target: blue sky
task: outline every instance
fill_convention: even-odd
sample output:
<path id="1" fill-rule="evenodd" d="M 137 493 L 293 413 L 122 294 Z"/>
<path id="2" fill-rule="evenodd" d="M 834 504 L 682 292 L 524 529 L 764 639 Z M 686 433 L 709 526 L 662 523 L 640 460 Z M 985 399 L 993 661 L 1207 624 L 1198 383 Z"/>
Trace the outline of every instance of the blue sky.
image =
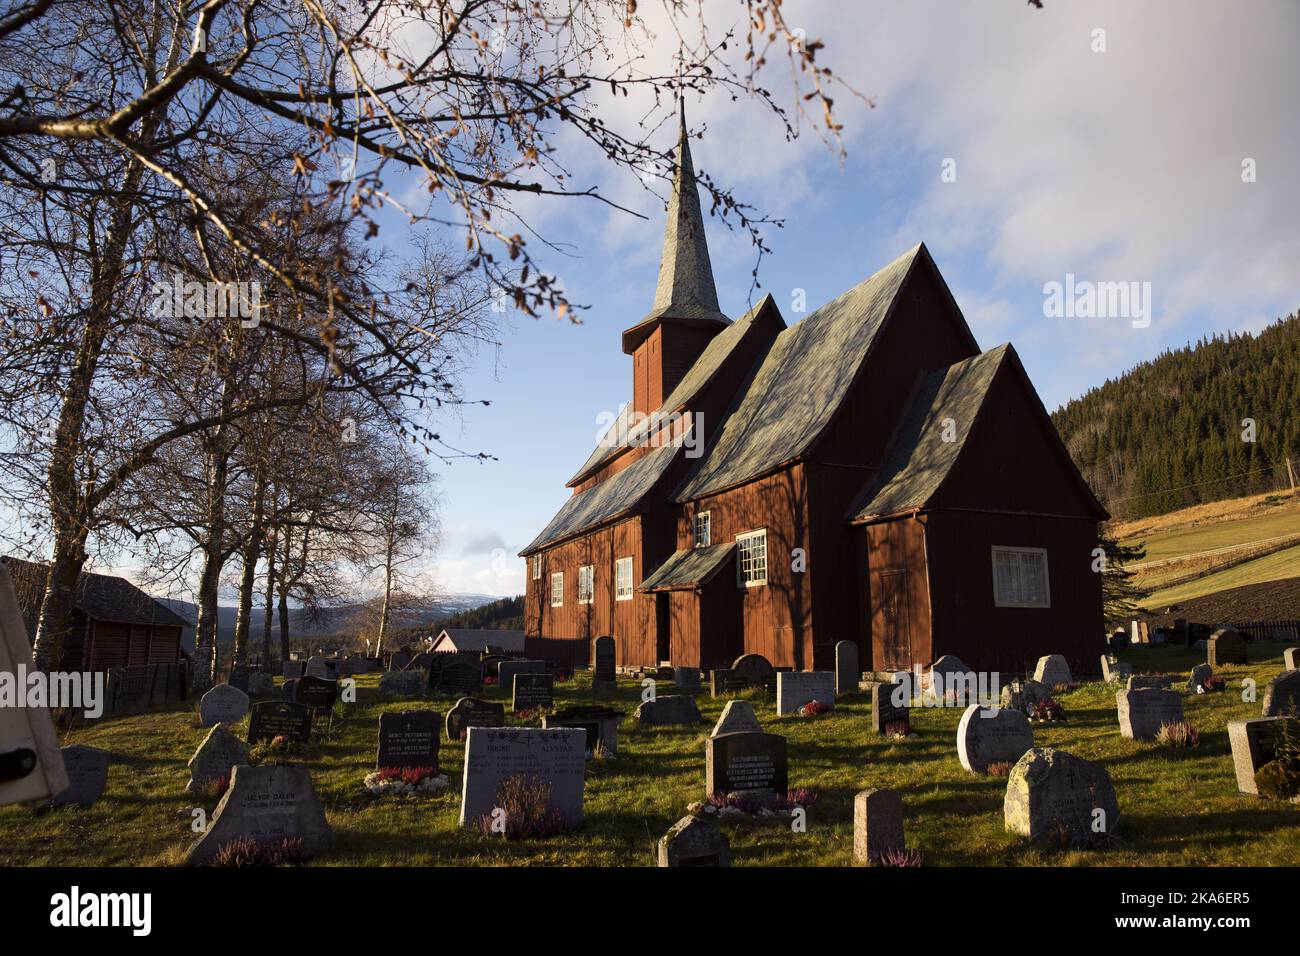
<path id="1" fill-rule="evenodd" d="M 767 233 L 773 253 L 763 261 L 759 280 L 792 324 L 794 290 L 805 290 L 809 311 L 858 282 L 920 240 L 929 247 L 983 349 L 1011 340 L 1049 410 L 1162 351 L 1213 332 L 1254 329 L 1300 306 L 1300 193 L 1298 187 L 1300 60 L 1294 54 L 1300 4 L 1257 3 L 1248 12 L 1212 3 L 1067 3 L 1050 1 L 1042 12 L 1018 3 L 788 4 L 788 16 L 828 44 L 821 58 L 876 103 L 871 109 L 839 97 L 847 157 L 843 164 L 811 134 L 788 144 L 777 121 L 756 105 L 717 97 L 687 100 L 696 166 L 786 224 Z M 620 352 L 619 334 L 649 311 L 657 272 L 664 209 L 635 179 L 578 161 L 575 167 L 608 194 L 650 216 L 646 222 L 582 200 L 559 200 L 528 210 L 530 224 L 574 246 L 574 256 L 543 256 L 574 300 L 591 305 L 580 324 L 511 316 L 498 354 L 481 354 L 467 381 L 469 394 L 493 403 L 466 413 L 458 441 L 500 460 L 442 467 L 443 540 L 436 573 L 444 590 L 508 594 L 523 590 L 523 562 L 514 557 L 570 494 L 564 485 L 596 442 L 598 413 L 615 411 L 631 394 L 631 359 Z M 1081 280 L 1151 282 L 1152 323 L 1141 329 L 1125 318 L 1045 318 L 1043 286 L 1069 273 Z M 721 307 L 735 318 L 748 307 L 752 246 L 714 219 L 707 226 Z M 722 23 L 737 5 L 719 2 L 710 6 Z M 944 160 L 955 160 L 956 181 L 943 181 Z M 1254 160 L 1255 182 L 1242 182 L 1246 160 Z M 783 90 L 776 72 L 767 85 Z"/>

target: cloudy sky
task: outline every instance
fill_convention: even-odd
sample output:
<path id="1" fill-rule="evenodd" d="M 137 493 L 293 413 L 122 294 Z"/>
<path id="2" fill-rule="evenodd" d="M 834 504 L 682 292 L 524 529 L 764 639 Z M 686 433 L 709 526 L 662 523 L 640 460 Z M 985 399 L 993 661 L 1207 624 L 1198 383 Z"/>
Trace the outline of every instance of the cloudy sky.
<path id="1" fill-rule="evenodd" d="M 827 43 L 819 58 L 876 103 L 872 109 L 838 98 L 848 157 L 843 163 L 812 134 L 787 143 L 777 120 L 759 106 L 719 96 L 687 101 L 696 166 L 786 224 L 767 234 L 774 253 L 763 261 L 760 279 L 792 325 L 795 290 L 804 290 L 810 312 L 921 240 L 930 248 L 982 348 L 1014 342 L 1049 410 L 1145 359 L 1213 332 L 1252 331 L 1300 306 L 1299 58 L 1300 3 L 1048 2 L 1042 11 L 1013 0 L 975 4 L 918 0 L 904 4 L 807 0 L 785 4 L 789 20 Z M 481 355 L 470 380 L 470 395 L 493 400 L 461 423 L 461 443 L 500 459 L 442 469 L 444 539 L 437 570 L 446 591 L 506 594 L 523 590 L 523 562 L 514 556 L 547 522 L 569 493 L 564 485 L 596 442 L 597 418 L 631 398 L 631 359 L 620 352 L 619 334 L 649 311 L 657 272 L 664 210 L 632 175 L 611 175 L 594 162 L 575 168 L 607 194 L 650 216 L 648 222 L 581 200 L 538 203 L 528 214 L 545 235 L 571 243 L 572 255 L 547 258 L 573 299 L 590 305 L 581 325 L 512 316 L 499 353 Z M 1045 317 L 1044 284 L 1083 280 L 1151 283 L 1151 320 Z M 712 220 L 709 239 L 722 309 L 734 318 L 748 308 L 753 251 L 747 238 Z M 721 27 L 740 6 L 733 0 L 712 2 L 712 23 Z M 641 107 L 625 101 L 617 107 L 632 122 Z M 666 62 L 674 50 L 666 42 L 651 55 Z"/>

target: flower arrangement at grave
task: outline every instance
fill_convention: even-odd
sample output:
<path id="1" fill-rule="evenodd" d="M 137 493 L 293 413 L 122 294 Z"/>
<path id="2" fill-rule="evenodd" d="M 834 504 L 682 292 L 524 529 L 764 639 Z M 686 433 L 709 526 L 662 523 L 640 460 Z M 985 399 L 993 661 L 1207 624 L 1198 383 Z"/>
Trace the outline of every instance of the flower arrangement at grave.
<path id="1" fill-rule="evenodd" d="M 807 717 L 817 716 L 831 713 L 835 710 L 833 706 L 817 700 L 812 700 L 800 707 L 798 712 L 800 716 Z"/>
<path id="2" fill-rule="evenodd" d="M 770 818 L 788 818 L 794 816 L 796 812 L 808 809 L 818 802 L 818 794 L 810 788 L 793 788 L 782 794 L 766 794 L 747 792 L 736 792 L 712 795 L 705 801 L 689 804 L 688 811 L 694 815 L 716 815 L 720 818 L 727 817 Z"/>
<path id="3" fill-rule="evenodd" d="M 1199 746 L 1200 738 L 1199 731 L 1188 721 L 1169 721 L 1162 724 L 1156 736 L 1157 743 L 1178 748 L 1194 748 Z"/>
<path id="4" fill-rule="evenodd" d="M 532 708 L 528 708 L 514 712 L 514 716 L 519 720 L 530 723 L 535 722 L 540 723 L 541 719 L 555 712 L 554 708 L 548 708 L 544 706 L 537 706 Z"/>
<path id="5" fill-rule="evenodd" d="M 1054 722 L 1066 720 L 1066 713 L 1064 707 L 1052 697 L 1046 697 L 1026 707 L 1028 719 L 1034 722 Z"/>
<path id="6" fill-rule="evenodd" d="M 890 848 L 883 851 L 875 857 L 873 861 L 877 866 L 886 867 L 919 867 L 923 865 L 923 855 L 920 850 L 901 848 Z"/>
<path id="7" fill-rule="evenodd" d="M 258 841 L 248 837 L 240 837 L 220 846 L 209 865 L 217 867 L 257 867 L 298 866 L 304 862 L 304 840 L 300 837 L 289 837 L 268 841 Z"/>
<path id="8" fill-rule="evenodd" d="M 479 822 L 479 828 L 486 835 L 499 836 L 507 840 L 551 836 L 564 832 L 568 828 L 565 819 L 558 809 L 548 809 L 552 787 L 544 779 L 531 775 L 515 775 L 504 779 L 496 795 L 496 807 L 493 813 L 483 816 Z"/>
<path id="9" fill-rule="evenodd" d="M 986 772 L 988 776 L 999 778 L 1008 778 L 1014 765 L 1011 761 L 997 761 L 987 765 Z"/>
<path id="10" fill-rule="evenodd" d="M 491 687 L 495 686 L 499 683 L 497 677 L 489 675 L 483 678 L 482 682 L 484 686 Z"/>
<path id="11" fill-rule="evenodd" d="M 402 796 L 439 793 L 447 788 L 450 782 L 447 775 L 438 773 L 436 767 L 420 767 L 416 768 L 382 768 L 364 777 L 364 787 L 371 796 L 393 795 Z"/>
<path id="12" fill-rule="evenodd" d="M 1226 682 L 1225 678 L 1219 675 L 1214 675 L 1199 684 L 1196 689 L 1196 693 L 1200 694 L 1220 692 L 1226 690 Z"/>
<path id="13" fill-rule="evenodd" d="M 199 791 L 201 797 L 210 802 L 218 802 L 230 786 L 230 776 L 226 774 L 208 780 L 200 786 Z"/>
<path id="14" fill-rule="evenodd" d="M 893 739 L 906 739 L 913 736 L 909 722 L 905 720 L 898 720 L 886 722 L 883 728 L 883 735 Z"/>

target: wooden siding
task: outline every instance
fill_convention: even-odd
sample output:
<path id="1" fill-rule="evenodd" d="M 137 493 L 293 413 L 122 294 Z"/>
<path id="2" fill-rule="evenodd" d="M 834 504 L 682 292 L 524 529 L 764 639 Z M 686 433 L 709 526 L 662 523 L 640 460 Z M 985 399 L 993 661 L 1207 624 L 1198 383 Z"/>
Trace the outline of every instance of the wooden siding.
<path id="1" fill-rule="evenodd" d="M 902 518 L 869 526 L 861 530 L 858 540 L 858 578 L 863 594 L 869 595 L 869 605 L 863 608 L 861 647 L 869 648 L 870 655 L 860 658 L 863 669 L 883 670 L 895 667 L 904 662 L 889 659 L 884 644 L 889 625 L 884 618 L 886 575 L 905 574 L 902 615 L 911 662 L 924 665 L 938 656 L 932 644 L 931 583 L 927 563 L 927 543 L 924 519 Z"/>
<path id="2" fill-rule="evenodd" d="M 181 628 L 174 626 L 131 624 L 97 620 L 92 622 L 92 637 L 88 657 L 80 666 L 92 671 L 101 671 L 119 667 L 138 666 L 153 663 L 174 663 L 179 659 Z"/>

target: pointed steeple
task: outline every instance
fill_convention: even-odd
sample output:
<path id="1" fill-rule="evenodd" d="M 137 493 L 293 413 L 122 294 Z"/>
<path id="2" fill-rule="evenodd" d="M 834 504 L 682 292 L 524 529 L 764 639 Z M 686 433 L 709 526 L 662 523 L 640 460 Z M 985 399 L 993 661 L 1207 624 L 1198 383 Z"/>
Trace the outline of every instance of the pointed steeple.
<path id="1" fill-rule="evenodd" d="M 660 269 L 652 309 L 649 316 L 623 334 L 623 350 L 630 355 L 659 322 L 666 319 L 721 328 L 731 322 L 720 310 L 712 272 L 694 168 L 689 145 L 683 100 L 679 114 L 679 136 L 676 167 L 665 229 Z"/>

